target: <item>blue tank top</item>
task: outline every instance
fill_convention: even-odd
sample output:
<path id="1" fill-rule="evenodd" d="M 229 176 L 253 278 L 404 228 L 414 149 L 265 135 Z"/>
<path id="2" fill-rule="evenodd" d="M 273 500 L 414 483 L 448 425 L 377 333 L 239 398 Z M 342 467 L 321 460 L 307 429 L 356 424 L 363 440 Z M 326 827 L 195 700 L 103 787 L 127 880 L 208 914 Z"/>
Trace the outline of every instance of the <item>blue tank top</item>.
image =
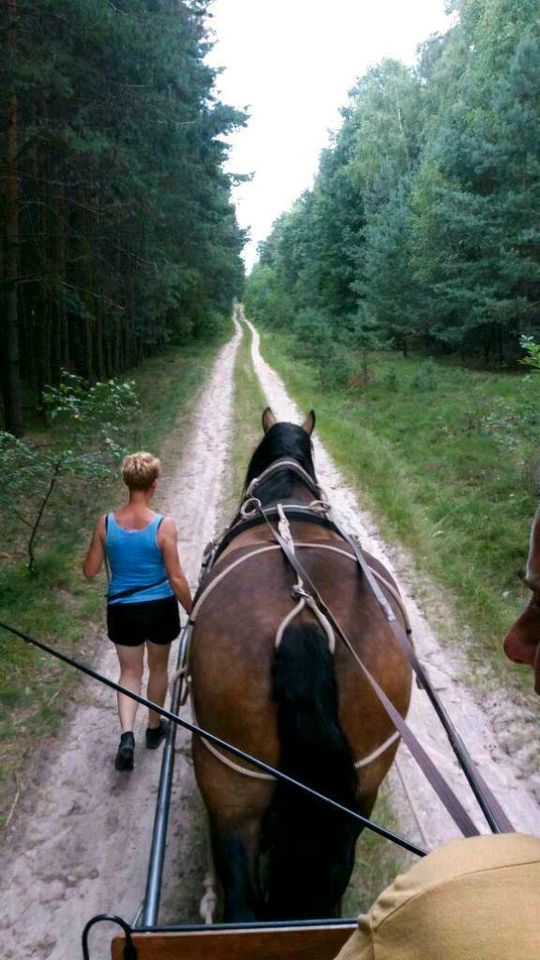
<path id="1" fill-rule="evenodd" d="M 157 543 L 158 526 L 163 518 L 159 513 L 145 528 L 138 530 L 125 530 L 117 522 L 112 512 L 108 516 L 106 543 L 106 550 L 111 572 L 111 580 L 109 590 L 109 597 L 135 587 L 154 584 L 161 579 L 165 582 L 123 597 L 109 600 L 110 604 L 147 602 L 175 595 L 168 580 L 162 553 Z"/>

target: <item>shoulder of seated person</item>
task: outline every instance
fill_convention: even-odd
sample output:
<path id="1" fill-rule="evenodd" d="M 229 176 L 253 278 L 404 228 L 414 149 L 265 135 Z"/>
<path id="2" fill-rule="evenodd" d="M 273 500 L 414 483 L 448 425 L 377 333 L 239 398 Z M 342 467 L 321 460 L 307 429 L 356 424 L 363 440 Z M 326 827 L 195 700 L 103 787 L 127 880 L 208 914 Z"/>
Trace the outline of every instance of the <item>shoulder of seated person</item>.
<path id="1" fill-rule="evenodd" d="M 397 876 L 393 883 L 378 897 L 368 914 L 370 925 L 374 927 L 389 919 L 393 913 L 424 896 L 432 894 L 434 890 L 449 887 L 458 882 L 468 881 L 468 888 L 476 883 L 482 885 L 487 870 L 493 873 L 501 870 L 501 877 L 520 870 L 524 865 L 535 864 L 540 872 L 540 838 L 515 833 L 511 834 L 485 835 L 466 839 L 456 839 L 431 852 L 427 857 L 417 863 L 407 872 Z"/>

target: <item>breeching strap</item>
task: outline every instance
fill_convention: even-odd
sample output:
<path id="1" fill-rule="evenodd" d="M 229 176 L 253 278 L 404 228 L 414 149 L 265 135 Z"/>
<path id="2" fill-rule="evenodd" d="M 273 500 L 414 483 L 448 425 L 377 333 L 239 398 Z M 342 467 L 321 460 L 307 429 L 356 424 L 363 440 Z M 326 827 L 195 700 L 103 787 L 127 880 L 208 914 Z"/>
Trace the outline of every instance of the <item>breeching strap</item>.
<path id="1" fill-rule="evenodd" d="M 446 782 L 437 768 L 406 722 L 358 655 L 351 642 L 331 611 L 322 598 L 307 572 L 286 542 L 270 522 L 262 505 L 259 500 L 258 508 L 273 537 L 280 546 L 288 562 L 309 589 L 312 596 L 349 650 L 390 718 L 446 809 L 465 837 L 476 836 L 479 832 L 473 821 L 452 789 Z M 411 646 L 406 639 L 402 638 L 392 609 L 373 577 L 369 575 L 368 584 L 381 604 L 390 625 L 404 652 Z M 498 823 L 492 815 L 490 822 L 493 832 L 513 832 L 513 827 L 500 807 Z M 356 543 L 345 534 L 344 539 L 353 547 L 358 559 L 361 554 Z M 362 556 L 361 568 L 366 575 L 367 564 Z M 412 663 L 410 654 L 406 653 L 408 660 Z M 491 796 L 497 807 L 499 803 Z M 424 683 L 425 674 L 421 677 Z"/>

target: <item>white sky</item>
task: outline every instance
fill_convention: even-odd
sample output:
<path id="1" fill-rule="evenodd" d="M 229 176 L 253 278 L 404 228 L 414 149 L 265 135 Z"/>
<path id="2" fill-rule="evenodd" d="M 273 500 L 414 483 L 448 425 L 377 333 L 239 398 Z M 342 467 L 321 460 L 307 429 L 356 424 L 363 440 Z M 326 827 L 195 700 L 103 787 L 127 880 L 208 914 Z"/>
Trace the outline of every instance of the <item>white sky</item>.
<path id="1" fill-rule="evenodd" d="M 256 258 L 256 244 L 267 236 L 276 217 L 290 206 L 301 192 L 312 185 L 321 149 L 327 144 L 329 131 L 340 126 L 339 108 L 347 103 L 347 94 L 357 78 L 386 55 L 413 64 L 417 45 L 434 32 L 446 29 L 451 20 L 444 14 L 444 0 L 213 0 L 211 25 L 218 40 L 209 58 L 211 64 L 225 68 L 216 85 L 224 102 L 247 109 L 251 117 L 247 128 L 232 135 L 229 169 L 237 173 L 254 172 L 253 180 L 234 189 L 239 222 L 250 230 L 251 240 L 243 252 L 248 269 Z"/>

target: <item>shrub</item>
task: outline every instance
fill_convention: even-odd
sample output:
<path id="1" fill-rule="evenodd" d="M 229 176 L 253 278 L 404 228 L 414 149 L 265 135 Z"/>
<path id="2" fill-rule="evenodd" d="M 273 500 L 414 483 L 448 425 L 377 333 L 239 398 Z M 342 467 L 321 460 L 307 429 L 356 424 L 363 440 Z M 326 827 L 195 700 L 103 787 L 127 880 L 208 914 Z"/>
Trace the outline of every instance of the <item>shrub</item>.
<path id="1" fill-rule="evenodd" d="M 415 374 L 411 377 L 410 385 L 414 390 L 423 391 L 431 391 L 435 389 L 437 385 L 437 366 L 432 358 L 428 358 L 419 368 Z"/>
<path id="2" fill-rule="evenodd" d="M 118 441 L 119 432 L 139 408 L 133 382 L 113 379 L 91 385 L 81 377 L 62 371 L 60 385 L 56 387 L 45 387 L 44 402 L 49 421 L 53 421 L 59 426 L 49 443 L 38 445 L 20 440 L 8 433 L 0 433 L 0 468 L 4 481 L 0 487 L 0 509 L 14 515 L 30 531 L 27 543 L 28 565 L 31 572 L 36 568 L 35 545 L 37 535 L 56 483 L 64 476 L 70 475 L 86 482 L 110 478 L 126 451 Z"/>

